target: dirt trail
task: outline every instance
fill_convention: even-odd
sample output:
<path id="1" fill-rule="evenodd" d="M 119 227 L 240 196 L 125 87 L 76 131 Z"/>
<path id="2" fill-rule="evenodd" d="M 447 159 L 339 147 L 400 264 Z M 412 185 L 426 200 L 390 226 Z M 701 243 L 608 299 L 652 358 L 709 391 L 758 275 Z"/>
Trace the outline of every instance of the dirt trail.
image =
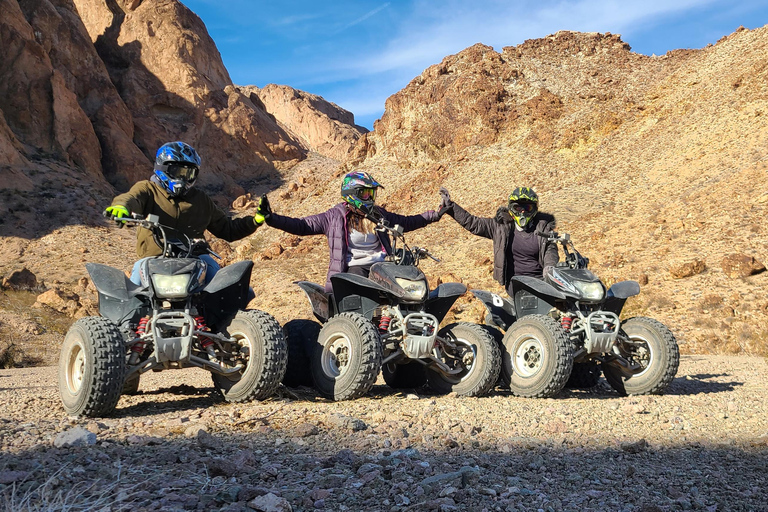
<path id="1" fill-rule="evenodd" d="M 314 396 L 309 389 L 281 390 L 275 398 L 259 403 L 228 405 L 216 398 L 207 373 L 196 369 L 143 375 L 140 395 L 122 398 L 114 417 L 96 420 L 67 419 L 58 400 L 55 367 L 0 370 L 0 497 L 0 508 L 24 509 L 24 495 L 36 504 L 62 502 L 99 504 L 99 495 L 115 510 L 478 510 L 623 510 L 630 511 L 701 510 L 768 510 L 764 497 L 768 476 L 768 363 L 762 358 L 718 356 L 683 356 L 678 374 L 666 395 L 620 398 L 603 382 L 590 391 L 567 391 L 554 400 L 523 400 L 501 392 L 482 399 L 432 395 L 422 389 L 400 394 L 378 384 L 366 398 L 334 404 Z M 94 444 L 79 447 L 55 446 L 78 425 L 95 434 Z"/>

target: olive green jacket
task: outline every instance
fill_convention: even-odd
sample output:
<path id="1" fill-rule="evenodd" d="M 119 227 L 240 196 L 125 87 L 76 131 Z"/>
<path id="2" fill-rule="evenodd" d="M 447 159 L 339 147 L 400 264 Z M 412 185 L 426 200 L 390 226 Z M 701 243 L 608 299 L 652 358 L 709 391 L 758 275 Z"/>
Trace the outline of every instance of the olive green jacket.
<path id="1" fill-rule="evenodd" d="M 238 240 L 255 232 L 258 226 L 252 217 L 231 219 L 200 189 L 192 188 L 183 197 L 171 198 L 163 188 L 147 179 L 136 183 L 129 191 L 114 198 L 111 206 L 120 205 L 126 207 L 130 212 L 142 215 L 154 214 L 158 216 L 161 224 L 171 227 L 191 238 L 203 238 L 206 230 L 215 236 L 228 241 Z M 137 253 L 139 258 L 162 255 L 162 249 L 156 244 L 150 231 L 144 228 L 139 228 L 137 234 Z"/>

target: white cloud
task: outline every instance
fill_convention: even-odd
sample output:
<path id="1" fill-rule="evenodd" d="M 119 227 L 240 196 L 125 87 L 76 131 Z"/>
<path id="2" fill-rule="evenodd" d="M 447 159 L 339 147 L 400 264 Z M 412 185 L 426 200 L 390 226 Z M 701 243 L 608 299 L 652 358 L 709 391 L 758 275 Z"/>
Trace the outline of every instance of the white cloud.
<path id="1" fill-rule="evenodd" d="M 335 33 L 337 33 L 345 30 L 359 24 L 375 15 L 390 6 L 390 2 L 387 2 L 370 11 L 364 15 L 338 29 Z"/>
<path id="2" fill-rule="evenodd" d="M 357 57 L 347 54 L 331 65 L 334 71 L 350 78 L 407 68 L 414 77 L 429 65 L 439 62 L 444 57 L 479 42 L 490 45 L 499 50 L 504 46 L 518 44 L 526 39 L 540 37 L 560 30 L 595 31 L 629 34 L 636 26 L 686 10 L 711 4 L 717 0 L 651 0 L 643 1 L 599 0 L 520 2 L 499 2 L 492 0 L 480 0 L 467 7 L 465 3 L 453 0 L 436 8 L 434 3 L 421 1 L 413 11 L 402 20 L 397 34 L 384 43 L 381 49 Z"/>

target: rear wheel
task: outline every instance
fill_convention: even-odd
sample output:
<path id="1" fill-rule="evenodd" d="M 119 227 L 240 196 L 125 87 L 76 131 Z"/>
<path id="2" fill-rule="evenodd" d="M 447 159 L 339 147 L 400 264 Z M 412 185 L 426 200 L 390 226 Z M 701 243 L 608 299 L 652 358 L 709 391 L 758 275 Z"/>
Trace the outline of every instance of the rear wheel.
<path id="1" fill-rule="evenodd" d="M 282 382 L 288 387 L 312 386 L 312 380 L 310 370 L 310 352 L 312 347 L 317 341 L 319 333 L 322 327 L 318 322 L 306 319 L 296 319 L 286 323 L 283 328 L 286 338 L 288 350 L 288 355 L 286 372 Z"/>
<path id="2" fill-rule="evenodd" d="M 498 379 L 495 385 L 504 389 L 509 389 L 511 376 L 507 371 L 505 366 L 501 362 L 501 356 L 504 352 L 503 338 L 504 334 L 497 328 L 487 324 L 488 320 L 486 317 L 486 325 L 480 326 L 483 328 L 491 335 L 499 349 L 500 359 L 500 370 Z"/>
<path id="3" fill-rule="evenodd" d="M 215 387 L 228 402 L 242 402 L 252 400 L 262 400 L 271 396 L 276 390 L 285 374 L 287 359 L 287 351 L 285 339 L 281 327 L 271 315 L 257 310 L 238 311 L 224 330 L 235 343 L 224 343 L 225 350 L 233 356 L 219 357 L 223 366 L 244 366 L 239 372 L 227 376 L 212 373 L 212 379 Z"/>
<path id="4" fill-rule="evenodd" d="M 573 366 L 571 374 L 565 386 L 566 388 L 577 389 L 590 389 L 598 384 L 601 374 L 601 369 L 596 361 L 589 361 L 581 363 L 573 363 Z"/>
<path id="5" fill-rule="evenodd" d="M 500 351 L 492 336 L 480 325 L 465 323 L 450 324 L 439 331 L 438 337 L 451 341 L 455 347 L 454 349 L 445 343 L 441 348 L 443 356 L 441 361 L 454 370 L 459 370 L 456 374 L 446 375 L 432 368 L 427 369 L 427 375 L 430 388 L 441 393 L 455 392 L 463 396 L 482 396 L 488 393 L 497 382 L 500 368 Z"/>
<path id="6" fill-rule="evenodd" d="M 546 398 L 555 396 L 563 389 L 571 373 L 573 363 L 571 347 L 568 336 L 559 323 L 547 315 L 530 315 L 518 319 L 505 334 L 503 341 L 505 349 L 503 356 L 503 363 L 506 372 L 510 374 L 510 389 L 514 395 L 531 398 Z"/>
<path id="7" fill-rule="evenodd" d="M 64 409 L 69 415 L 76 416 L 101 417 L 112 413 L 120 398 L 125 371 L 125 352 L 123 338 L 116 324 L 103 317 L 85 317 L 76 321 L 69 330 L 62 345 L 58 366 L 58 386 Z"/>
<path id="8" fill-rule="evenodd" d="M 378 375 L 381 365 L 381 351 L 379 334 L 369 320 L 357 313 L 345 312 L 330 318 L 322 328 L 312 351 L 310 368 L 313 381 L 320 394 L 336 401 L 355 399 L 367 393 L 373 385 Z"/>
<path id="9" fill-rule="evenodd" d="M 427 380 L 427 376 L 426 367 L 415 360 L 400 364 L 388 363 L 382 366 L 382 376 L 387 385 L 395 389 L 404 389 L 417 388 L 426 384 Z"/>
<path id="10" fill-rule="evenodd" d="M 658 321 L 647 317 L 637 317 L 626 320 L 622 325 L 622 330 L 628 339 L 630 343 L 622 343 L 622 349 L 625 353 L 625 357 L 631 362 L 639 363 L 643 368 L 640 373 L 628 377 L 618 367 L 608 364 L 602 364 L 603 373 L 610 386 L 623 396 L 630 395 L 661 394 L 669 385 L 675 377 L 679 363 L 679 348 L 673 334 L 665 325 Z"/>

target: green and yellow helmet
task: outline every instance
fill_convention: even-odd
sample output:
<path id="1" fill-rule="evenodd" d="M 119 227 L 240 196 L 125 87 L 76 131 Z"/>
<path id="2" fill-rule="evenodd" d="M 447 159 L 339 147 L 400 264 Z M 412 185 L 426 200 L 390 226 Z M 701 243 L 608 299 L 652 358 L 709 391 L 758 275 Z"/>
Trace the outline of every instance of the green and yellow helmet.
<path id="1" fill-rule="evenodd" d="M 508 209 L 510 214 L 514 219 L 518 226 L 524 228 L 535 216 L 538 211 L 538 196 L 532 188 L 528 187 L 517 187 L 511 193 L 508 200 Z"/>

